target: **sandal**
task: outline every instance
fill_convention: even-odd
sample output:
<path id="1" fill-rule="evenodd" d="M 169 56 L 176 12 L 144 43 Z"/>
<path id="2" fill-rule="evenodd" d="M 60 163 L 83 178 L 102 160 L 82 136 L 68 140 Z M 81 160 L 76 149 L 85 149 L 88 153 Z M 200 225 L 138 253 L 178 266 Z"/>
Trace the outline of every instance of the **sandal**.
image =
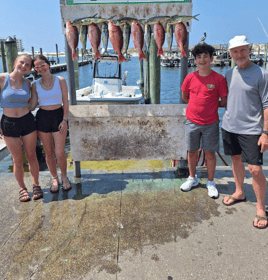
<path id="1" fill-rule="evenodd" d="M 64 191 L 68 191 L 72 189 L 72 188 L 71 184 L 67 176 L 63 177 L 61 177 L 62 181 L 62 188 Z M 68 182 L 67 183 L 63 183 L 63 180 L 67 180 Z"/>
<path id="2" fill-rule="evenodd" d="M 257 223 L 262 220 L 268 220 L 268 217 L 266 216 L 262 216 L 256 215 L 255 218 L 257 219 Z M 268 223 L 263 227 L 259 227 L 254 225 L 254 220 L 253 222 L 253 226 L 258 229 L 264 229 L 268 227 Z M 267 210 L 266 213 L 267 215 Z"/>
<path id="3" fill-rule="evenodd" d="M 37 199 L 43 198 L 43 192 L 40 186 L 37 186 L 33 185 L 33 200 L 39 200 Z"/>
<path id="4" fill-rule="evenodd" d="M 56 177 L 52 177 L 52 181 L 50 185 L 50 191 L 51 193 L 55 193 L 59 192 L 59 186 L 59 182 L 58 175 L 54 176 Z M 56 181 L 58 184 L 58 185 L 53 185 L 53 181 Z"/>
<path id="5" fill-rule="evenodd" d="M 28 192 L 27 188 L 22 188 L 21 190 L 20 188 L 19 194 L 19 198 L 20 202 L 27 202 L 31 200 L 30 196 Z M 27 199 L 24 199 L 25 198 Z"/>

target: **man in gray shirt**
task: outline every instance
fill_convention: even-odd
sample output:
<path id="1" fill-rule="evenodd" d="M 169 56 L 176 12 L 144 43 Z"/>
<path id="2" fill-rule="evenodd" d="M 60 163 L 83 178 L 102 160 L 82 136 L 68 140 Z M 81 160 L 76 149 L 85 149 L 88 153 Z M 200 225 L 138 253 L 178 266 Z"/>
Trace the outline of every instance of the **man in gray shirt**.
<path id="1" fill-rule="evenodd" d="M 228 86 L 227 108 L 223 117 L 222 126 L 222 132 L 224 151 L 226 155 L 231 155 L 232 159 L 232 168 L 236 186 L 235 192 L 230 196 L 224 197 L 223 203 L 227 206 L 246 200 L 243 185 L 245 174 L 245 169 L 244 162 L 248 163 L 248 168 L 253 178 L 252 183 L 257 200 L 257 214 L 253 222 L 253 226 L 257 228 L 262 229 L 267 227 L 267 220 L 265 204 L 265 198 L 267 186 L 266 179 L 264 175 L 262 167 L 263 161 L 263 152 L 268 149 L 268 72 L 251 62 L 249 58 L 251 51 L 251 47 L 246 36 L 235 36 L 229 43 L 230 55 L 237 65 L 226 73 L 226 78 Z"/>

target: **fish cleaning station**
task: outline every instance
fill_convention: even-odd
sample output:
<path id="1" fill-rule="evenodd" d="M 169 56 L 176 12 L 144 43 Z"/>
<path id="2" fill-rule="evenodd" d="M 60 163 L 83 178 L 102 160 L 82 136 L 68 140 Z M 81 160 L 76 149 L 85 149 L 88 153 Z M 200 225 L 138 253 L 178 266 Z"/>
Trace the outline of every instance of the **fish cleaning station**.
<path id="1" fill-rule="evenodd" d="M 74 0 L 72 1 L 61 1 L 61 10 L 63 33 L 66 33 L 66 41 L 69 89 L 71 103 L 69 117 L 69 126 L 72 158 L 75 165 L 75 178 L 81 177 L 80 170 L 80 161 L 97 160 L 140 160 L 144 159 L 153 160 L 175 159 L 181 163 L 181 168 L 185 167 L 187 153 L 184 141 L 185 104 L 172 105 L 170 104 L 160 105 L 160 56 L 165 39 L 166 29 L 175 30 L 175 36 L 181 32 L 177 25 L 183 25 L 183 36 L 178 36 L 181 41 L 177 43 L 181 49 L 181 82 L 187 74 L 188 65 L 187 58 L 189 41 L 188 36 L 191 27 L 192 9 L 192 4 L 189 0 L 177 1 L 142 1 L 138 2 L 130 1 L 126 2 L 100 1 L 93 3 L 89 1 Z M 118 57 L 119 63 L 127 63 L 125 58 L 121 52 L 125 41 L 122 30 L 129 26 L 131 30 L 132 39 L 136 49 L 139 53 L 141 89 L 147 104 L 143 105 L 76 105 L 75 74 L 72 66 L 79 35 L 84 26 L 88 25 L 88 32 L 95 31 L 88 34 L 90 41 L 95 53 L 95 59 L 102 59 L 98 50 L 100 43 L 100 31 L 108 21 L 109 38 Z"/>
<path id="2" fill-rule="evenodd" d="M 234 192 L 235 186 L 231 166 L 216 166 L 215 179 L 220 196 L 216 201 L 208 196 L 206 187 L 207 175 L 206 167 L 198 166 L 197 171 L 200 184 L 189 192 L 182 192 L 179 187 L 186 179 L 175 175 L 176 167 L 170 167 L 170 159 L 185 161 L 186 155 L 184 136 L 185 104 L 159 104 L 160 84 L 160 59 L 157 55 L 159 39 L 154 33 L 155 18 L 179 16 L 191 17 L 193 1 L 129 1 L 125 2 L 78 0 L 59 0 L 63 33 L 66 37 L 66 50 L 70 101 L 69 126 L 72 162 L 68 162 L 67 174 L 73 187 L 69 192 L 61 190 L 57 193 L 51 193 L 49 187 L 50 172 L 46 170 L 39 173 L 39 182 L 44 194 L 43 199 L 21 203 L 18 198 L 18 186 L 12 173 L 1 173 L 0 220 L 0 279 L 11 280 L 194 280 L 267 279 L 267 230 L 258 230 L 252 226 L 252 219 L 256 213 L 256 200 L 252 186 L 252 179 L 247 168 L 244 184 L 247 201 L 227 207 L 221 203 L 223 197 Z M 144 96 L 147 104 L 100 104 L 76 105 L 76 98 L 74 61 L 75 57 L 75 45 L 83 20 L 98 34 L 95 24 L 102 29 L 100 19 L 108 19 L 107 24 L 112 20 L 114 25 L 123 17 L 137 18 L 142 29 L 149 29 L 142 23 L 151 20 L 150 45 L 147 52 L 142 47 L 139 51 L 142 58 L 144 53 L 147 59 L 140 59 L 140 71 L 144 77 Z M 25 172 L 25 183 L 32 198 L 32 178 L 29 172 Z M 188 39 L 191 23 L 189 19 L 187 39 L 181 49 L 188 55 Z M 97 53 L 98 42 L 91 39 L 97 59 L 102 60 Z M 97 77 L 96 83 L 106 86 L 105 79 Z M 113 48 L 121 52 L 121 45 L 116 45 L 119 41 L 115 39 Z M 183 75 L 187 75 L 187 57 L 181 57 L 186 62 Z M 141 47 L 141 41 L 135 39 L 137 48 Z M 168 18 L 160 22 L 164 29 Z M 268 176 L 268 168 L 264 167 L 265 176 Z M 150 83 L 145 79 L 148 71 Z M 88 23 L 93 17 L 96 22 Z M 108 56 L 100 52 L 101 57 Z M 266 206 L 268 201 L 266 193 Z"/>

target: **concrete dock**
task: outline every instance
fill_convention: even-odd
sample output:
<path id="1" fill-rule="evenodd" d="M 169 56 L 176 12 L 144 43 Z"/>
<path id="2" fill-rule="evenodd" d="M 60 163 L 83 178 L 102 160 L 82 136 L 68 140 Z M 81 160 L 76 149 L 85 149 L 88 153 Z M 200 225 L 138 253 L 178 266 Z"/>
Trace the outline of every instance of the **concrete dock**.
<path id="1" fill-rule="evenodd" d="M 74 188 L 69 192 L 61 192 L 52 195 L 46 185 L 51 175 L 46 171 L 40 173 L 40 183 L 44 191 L 44 199 L 20 204 L 18 197 L 18 188 L 12 173 L 1 173 L 0 185 L 1 189 L 0 204 L 1 213 L 0 228 L 0 279 L 51 279 L 129 280 L 136 279 L 154 280 L 203 279 L 209 280 L 222 279 L 268 279 L 266 265 L 268 257 L 267 251 L 268 243 L 268 229 L 258 230 L 251 225 L 255 215 L 256 200 L 251 184 L 251 175 L 246 171 L 245 188 L 246 202 L 227 207 L 222 204 L 223 196 L 233 193 L 235 186 L 230 167 L 217 167 L 215 179 L 221 196 L 216 200 L 209 198 L 205 187 L 206 179 L 206 168 L 199 167 L 197 175 L 201 180 L 201 184 L 186 194 L 178 188 L 185 179 L 175 178 L 174 169 L 169 167 L 169 161 L 165 161 L 139 161 L 129 164 L 127 168 L 122 168 L 122 162 L 117 164 L 111 162 L 112 168 L 106 166 L 106 170 L 98 169 L 82 169 L 82 183 L 74 183 L 72 169 L 67 172 Z M 25 179 L 32 197 L 31 176 L 25 173 Z M 267 177 L 268 169 L 264 168 Z M 268 200 L 266 195 L 266 206 Z"/>

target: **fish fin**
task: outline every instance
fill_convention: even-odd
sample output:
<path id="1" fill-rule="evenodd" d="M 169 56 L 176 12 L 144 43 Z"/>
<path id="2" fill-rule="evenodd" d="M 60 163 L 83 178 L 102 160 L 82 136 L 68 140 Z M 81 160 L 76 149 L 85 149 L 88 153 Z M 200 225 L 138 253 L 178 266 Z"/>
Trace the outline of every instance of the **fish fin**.
<path id="1" fill-rule="evenodd" d="M 139 54 L 139 61 L 143 59 L 147 60 L 145 59 L 147 59 L 145 54 L 142 52 Z"/>
<path id="2" fill-rule="evenodd" d="M 196 18 L 196 17 L 201 14 L 196 14 L 198 15 L 193 16 L 194 19 L 198 21 L 200 20 Z"/>
<path id="3" fill-rule="evenodd" d="M 157 54 L 157 56 L 164 55 L 163 50 L 162 48 L 159 48 Z"/>

